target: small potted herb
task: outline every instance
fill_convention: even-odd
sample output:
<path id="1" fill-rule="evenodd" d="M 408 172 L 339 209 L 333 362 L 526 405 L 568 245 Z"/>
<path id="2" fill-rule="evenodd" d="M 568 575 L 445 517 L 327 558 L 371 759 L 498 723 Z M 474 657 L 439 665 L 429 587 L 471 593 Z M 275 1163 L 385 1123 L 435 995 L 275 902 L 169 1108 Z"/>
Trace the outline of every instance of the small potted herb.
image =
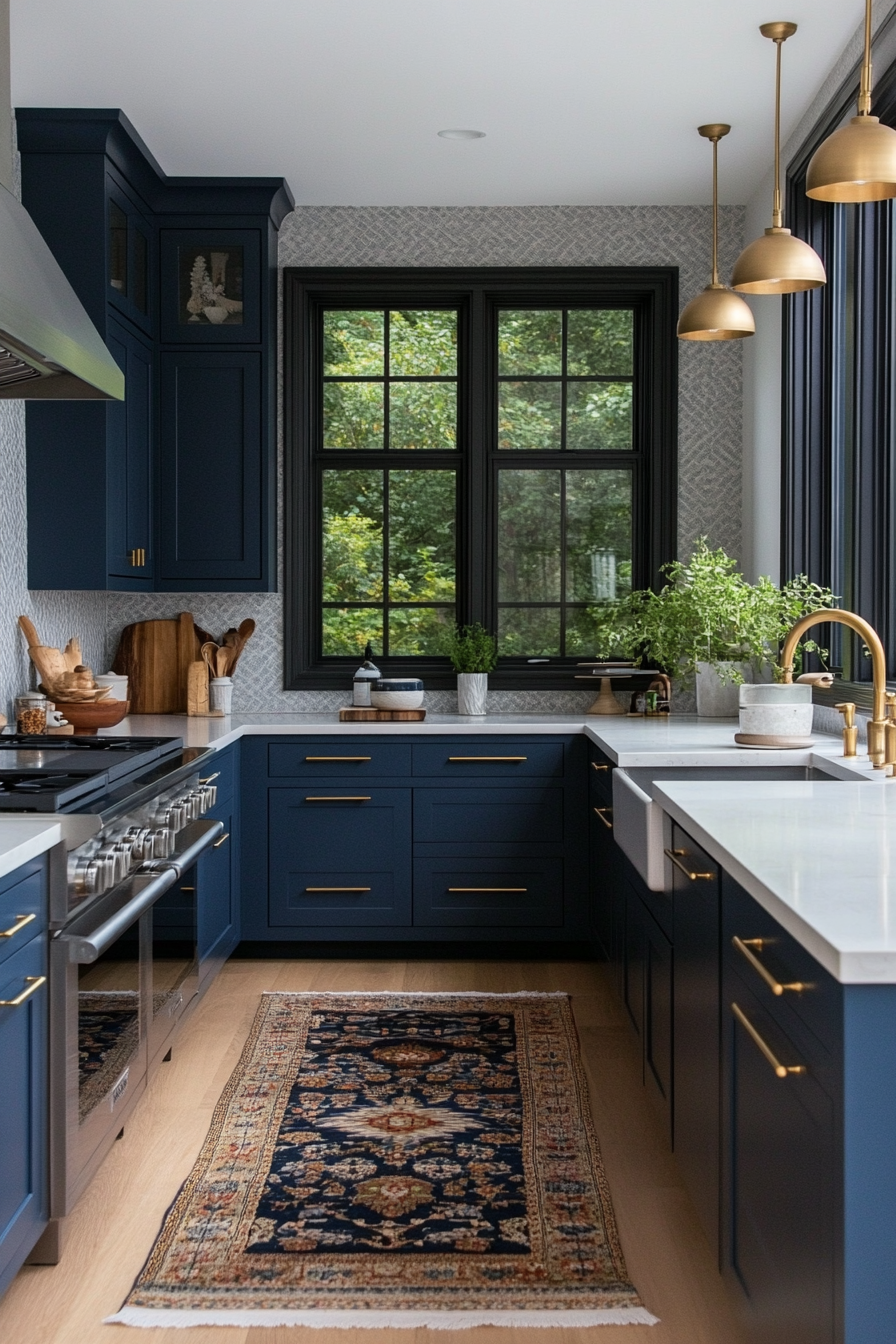
<path id="1" fill-rule="evenodd" d="M 497 639 L 479 623 L 456 627 L 448 639 L 446 652 L 457 674 L 458 714 L 484 716 L 486 712 L 488 674 L 497 664 Z"/>
<path id="2" fill-rule="evenodd" d="M 620 600 L 590 609 L 595 622 L 597 657 L 623 656 L 641 663 L 646 658 L 673 675 L 697 674 L 698 713 L 713 716 L 736 716 L 738 688 L 745 680 L 766 678 L 776 665 L 781 641 L 800 616 L 834 607 L 834 593 L 799 575 L 779 587 L 766 576 L 751 585 L 738 570 L 737 562 L 722 549 L 712 550 L 702 537 L 688 562 L 675 561 L 663 567 L 668 583 L 657 593 L 650 590 L 635 591 Z M 824 653 L 813 641 L 804 641 L 800 650 Z"/>

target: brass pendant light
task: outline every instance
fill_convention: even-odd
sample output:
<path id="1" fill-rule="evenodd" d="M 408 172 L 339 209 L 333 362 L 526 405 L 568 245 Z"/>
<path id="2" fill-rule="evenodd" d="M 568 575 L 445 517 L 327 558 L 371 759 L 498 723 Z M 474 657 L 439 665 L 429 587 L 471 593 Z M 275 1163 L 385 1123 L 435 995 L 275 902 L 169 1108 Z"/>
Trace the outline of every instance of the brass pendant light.
<path id="1" fill-rule="evenodd" d="M 781 21 L 761 25 L 760 32 L 776 44 L 776 66 L 774 184 L 772 226 L 743 250 L 735 264 L 732 277 L 732 288 L 737 291 L 756 294 L 773 295 L 809 290 L 823 285 L 826 281 L 825 270 L 820 257 L 807 243 L 791 234 L 790 230 L 783 227 L 782 202 L 780 183 L 780 119 L 781 49 L 784 42 L 797 31 L 797 24 Z"/>
<path id="2" fill-rule="evenodd" d="M 746 302 L 720 282 L 718 270 L 718 220 L 717 151 L 718 141 L 730 131 L 730 125 L 714 123 L 698 127 L 698 133 L 711 141 L 713 148 L 713 222 L 712 245 L 712 281 L 706 288 L 685 306 L 678 323 L 677 332 L 679 339 L 709 341 L 737 339 L 754 334 L 755 326 L 752 312 Z"/>
<path id="3" fill-rule="evenodd" d="M 881 124 L 878 118 L 870 115 L 871 99 L 871 0 L 866 0 L 864 53 L 858 100 L 858 115 L 826 139 L 814 154 L 808 166 L 806 192 L 809 197 L 825 201 L 858 203 L 896 198 L 896 131 Z"/>

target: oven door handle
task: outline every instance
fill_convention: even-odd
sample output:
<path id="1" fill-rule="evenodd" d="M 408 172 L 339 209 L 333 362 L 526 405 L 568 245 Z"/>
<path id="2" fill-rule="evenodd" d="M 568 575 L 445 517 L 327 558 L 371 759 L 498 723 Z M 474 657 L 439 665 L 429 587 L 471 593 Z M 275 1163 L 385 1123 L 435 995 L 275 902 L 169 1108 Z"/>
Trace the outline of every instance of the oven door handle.
<path id="1" fill-rule="evenodd" d="M 199 819 L 186 825 L 177 835 L 175 852 L 166 857 L 145 861 L 141 866 L 141 871 L 158 872 L 174 870 L 179 879 L 223 833 L 224 825 L 221 820 Z"/>
<path id="2" fill-rule="evenodd" d="M 58 941 L 67 947 L 68 961 L 78 964 L 89 964 L 94 962 L 118 937 L 178 881 L 177 871 L 172 868 L 158 873 L 137 873 L 130 880 L 129 886 L 134 893 L 129 900 L 98 926 L 85 932 L 63 932 L 57 935 Z"/>

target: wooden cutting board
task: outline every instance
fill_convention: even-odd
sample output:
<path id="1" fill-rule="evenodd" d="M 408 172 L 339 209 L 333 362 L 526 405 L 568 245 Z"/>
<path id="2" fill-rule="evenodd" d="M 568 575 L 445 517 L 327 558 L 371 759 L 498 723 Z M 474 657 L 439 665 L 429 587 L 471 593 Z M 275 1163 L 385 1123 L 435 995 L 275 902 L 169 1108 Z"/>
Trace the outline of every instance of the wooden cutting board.
<path id="1" fill-rule="evenodd" d="M 187 683 L 190 664 L 199 659 L 201 644 L 212 638 L 208 633 L 195 627 L 192 614 L 185 611 L 175 618 L 143 621 L 127 626 L 122 632 L 111 671 L 128 676 L 131 713 L 184 713 L 187 703 Z"/>

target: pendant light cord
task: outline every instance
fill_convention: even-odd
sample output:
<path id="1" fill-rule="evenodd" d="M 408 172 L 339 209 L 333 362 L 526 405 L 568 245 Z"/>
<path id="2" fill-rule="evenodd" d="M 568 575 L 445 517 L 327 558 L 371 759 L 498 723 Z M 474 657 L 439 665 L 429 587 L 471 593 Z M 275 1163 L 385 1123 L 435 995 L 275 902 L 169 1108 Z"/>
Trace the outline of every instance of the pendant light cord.
<path id="1" fill-rule="evenodd" d="M 718 178 L 717 169 L 718 136 L 711 137 L 713 149 L 713 220 L 712 243 L 712 287 L 718 287 L 720 283 L 718 268 L 718 189 L 717 182 Z"/>
<path id="2" fill-rule="evenodd" d="M 860 116 L 869 116 L 871 107 L 871 35 L 872 13 L 872 0 L 866 0 L 865 17 L 864 52 L 857 109 Z"/>
<path id="3" fill-rule="evenodd" d="M 783 38 L 775 38 L 776 53 L 775 138 L 774 167 L 774 188 L 772 228 L 783 228 L 782 201 L 780 179 L 780 111 L 781 89 L 781 61 Z"/>

